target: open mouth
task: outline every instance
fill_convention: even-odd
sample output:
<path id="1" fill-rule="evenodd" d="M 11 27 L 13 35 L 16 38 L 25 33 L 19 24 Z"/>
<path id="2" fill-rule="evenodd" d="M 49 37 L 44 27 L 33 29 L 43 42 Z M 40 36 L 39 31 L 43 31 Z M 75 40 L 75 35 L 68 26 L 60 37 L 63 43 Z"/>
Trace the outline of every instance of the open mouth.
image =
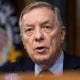
<path id="1" fill-rule="evenodd" d="M 46 49 L 46 47 L 37 47 L 36 50 L 36 52 L 41 53 L 43 53 Z"/>

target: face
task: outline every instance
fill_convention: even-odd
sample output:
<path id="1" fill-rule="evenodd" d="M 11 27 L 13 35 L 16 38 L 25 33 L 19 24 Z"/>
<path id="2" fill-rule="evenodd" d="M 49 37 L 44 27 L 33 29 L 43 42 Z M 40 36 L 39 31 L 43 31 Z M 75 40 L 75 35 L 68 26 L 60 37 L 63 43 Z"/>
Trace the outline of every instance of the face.
<path id="1" fill-rule="evenodd" d="M 63 27 L 62 28 L 61 30 L 58 28 L 57 23 L 55 19 L 55 15 L 52 10 L 48 9 L 50 8 L 43 7 L 41 8 L 37 8 L 33 9 L 27 13 L 25 13 L 22 20 L 21 35 L 22 41 L 25 49 L 28 53 L 28 54 L 33 61 L 34 62 L 44 68 L 50 67 L 55 61 L 59 56 L 60 54 L 61 49 L 61 45 L 64 39 L 64 37 L 65 31 Z"/>

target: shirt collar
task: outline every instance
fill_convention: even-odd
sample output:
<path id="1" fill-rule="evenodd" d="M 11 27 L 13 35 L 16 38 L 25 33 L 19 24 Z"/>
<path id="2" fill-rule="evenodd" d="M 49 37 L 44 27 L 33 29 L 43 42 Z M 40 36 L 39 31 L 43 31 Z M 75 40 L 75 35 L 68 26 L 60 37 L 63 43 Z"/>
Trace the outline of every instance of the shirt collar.
<path id="1" fill-rule="evenodd" d="M 63 51 L 62 51 L 60 56 L 57 61 L 56 61 L 54 65 L 53 64 L 51 68 L 48 69 L 54 74 L 57 75 L 59 75 L 63 73 L 63 62 L 64 56 Z M 39 65 L 35 64 L 35 75 L 38 75 L 42 69 Z"/>

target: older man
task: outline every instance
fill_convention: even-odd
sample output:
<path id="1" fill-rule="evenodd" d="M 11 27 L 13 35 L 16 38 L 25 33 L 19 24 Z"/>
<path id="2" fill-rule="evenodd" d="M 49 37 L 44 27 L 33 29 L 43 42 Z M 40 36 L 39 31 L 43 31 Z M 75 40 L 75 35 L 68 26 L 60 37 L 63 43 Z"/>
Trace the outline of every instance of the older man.
<path id="1" fill-rule="evenodd" d="M 24 8 L 20 16 L 19 22 L 20 30 L 20 35 L 25 49 L 31 59 L 30 61 L 29 59 L 29 63 L 27 59 L 21 59 L 21 62 L 15 64 L 17 65 L 14 67 L 14 71 L 18 72 L 20 71 L 24 71 L 24 72 L 32 70 L 34 70 L 35 75 L 38 75 L 43 70 L 48 70 L 52 72 L 52 73 L 56 75 L 61 74 L 62 74 L 64 70 L 75 70 L 80 69 L 80 63 L 77 61 L 80 61 L 80 58 L 71 56 L 65 53 L 62 48 L 62 44 L 64 40 L 65 36 L 65 26 L 64 26 L 62 21 L 61 18 L 60 13 L 58 8 L 49 4 L 45 2 L 36 2 L 32 3 Z"/>
<path id="2" fill-rule="evenodd" d="M 21 31 L 20 35 L 25 49 L 32 60 L 35 64 L 35 74 L 38 75 L 41 70 L 45 70 L 47 69 L 51 71 L 52 73 L 56 74 L 60 74 L 62 73 L 64 69 L 77 69 L 79 68 L 80 70 L 80 65 L 77 61 L 77 60 L 71 57 L 71 59 L 69 56 L 65 56 L 65 53 L 62 48 L 62 44 L 64 40 L 65 36 L 65 26 L 64 26 L 62 21 L 61 18 L 58 8 L 55 7 L 45 2 L 36 2 L 34 3 L 33 3 L 29 5 L 22 11 L 19 22 L 20 28 L 20 33 Z M 80 58 L 79 59 L 80 61 Z"/>

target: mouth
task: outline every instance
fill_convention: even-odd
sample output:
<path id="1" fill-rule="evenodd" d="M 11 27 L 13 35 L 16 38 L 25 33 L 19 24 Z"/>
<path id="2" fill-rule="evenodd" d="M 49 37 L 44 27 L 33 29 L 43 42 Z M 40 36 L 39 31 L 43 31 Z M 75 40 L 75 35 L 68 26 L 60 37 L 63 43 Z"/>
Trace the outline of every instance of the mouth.
<path id="1" fill-rule="evenodd" d="M 46 49 L 46 47 L 40 46 L 42 47 L 38 47 L 35 49 L 37 53 L 44 53 Z"/>

